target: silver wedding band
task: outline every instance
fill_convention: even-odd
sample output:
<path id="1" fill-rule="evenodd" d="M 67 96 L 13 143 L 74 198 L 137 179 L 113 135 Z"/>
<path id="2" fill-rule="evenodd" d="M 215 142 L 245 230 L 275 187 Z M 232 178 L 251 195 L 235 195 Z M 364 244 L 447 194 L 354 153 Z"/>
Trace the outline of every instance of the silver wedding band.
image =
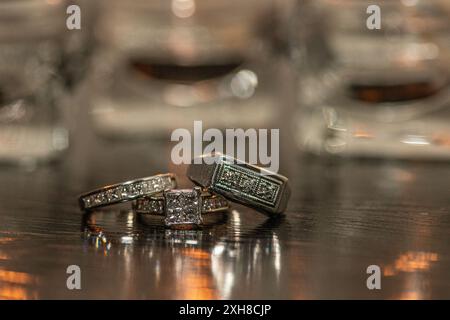
<path id="1" fill-rule="evenodd" d="M 85 193 L 79 196 L 79 203 L 81 210 L 90 210 L 115 204 L 134 200 L 141 197 L 150 196 L 155 195 L 164 191 L 176 188 L 176 183 L 175 174 L 167 173 L 138 179 L 107 186 Z"/>

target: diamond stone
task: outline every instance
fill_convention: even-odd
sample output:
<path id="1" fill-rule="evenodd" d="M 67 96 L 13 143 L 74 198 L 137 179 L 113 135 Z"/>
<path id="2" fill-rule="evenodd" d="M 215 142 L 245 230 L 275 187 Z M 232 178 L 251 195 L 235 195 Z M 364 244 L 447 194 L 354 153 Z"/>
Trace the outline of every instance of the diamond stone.
<path id="1" fill-rule="evenodd" d="M 218 209 L 222 210 L 228 207 L 228 204 L 226 200 L 221 197 L 214 197 L 212 198 L 206 198 L 202 199 L 202 209 L 203 213 L 206 213 L 211 212 Z"/>
<path id="2" fill-rule="evenodd" d="M 249 193 L 253 193 L 254 188 L 256 185 L 258 181 L 258 179 L 251 177 L 247 175 L 242 175 L 239 188 L 244 192 Z"/>
<path id="3" fill-rule="evenodd" d="M 278 186 L 273 184 L 266 181 L 261 180 L 256 193 L 260 197 L 268 201 L 273 201 L 276 195 L 278 188 Z"/>
<path id="4" fill-rule="evenodd" d="M 223 178 L 223 182 L 231 186 L 239 186 L 240 174 L 240 173 L 233 170 L 227 168 L 227 170 L 224 170 L 222 180 Z"/>
<path id="5" fill-rule="evenodd" d="M 102 192 L 101 192 L 96 195 L 95 194 L 94 201 L 94 203 L 97 205 L 101 205 L 104 201 L 105 203 L 106 194 Z"/>
<path id="6" fill-rule="evenodd" d="M 106 191 L 106 197 L 108 201 L 108 202 L 112 202 L 120 199 L 120 192 L 118 192 L 117 188 L 113 188 Z"/>
<path id="7" fill-rule="evenodd" d="M 164 211 L 164 209 L 162 201 L 152 201 L 150 204 L 150 210 L 155 213 L 157 214 L 165 212 Z"/>
<path id="8" fill-rule="evenodd" d="M 125 185 L 120 187 L 120 193 L 122 198 L 127 198 L 129 195 L 129 186 Z"/>
<path id="9" fill-rule="evenodd" d="M 119 187 L 115 187 L 117 188 L 112 189 L 112 197 L 115 199 L 120 200 L 121 198 L 121 188 Z"/>
<path id="10" fill-rule="evenodd" d="M 154 190 L 159 190 L 161 187 L 163 183 L 162 179 L 159 177 L 155 177 L 152 181 L 151 179 L 152 188 L 153 186 Z"/>
<path id="11" fill-rule="evenodd" d="M 165 192 L 165 205 L 166 215 L 165 222 L 167 226 L 176 225 L 198 225 L 202 223 L 201 212 L 201 196 L 200 198 L 201 191 L 197 189 L 183 189 L 181 190 L 173 190 Z"/>
<path id="12" fill-rule="evenodd" d="M 88 197 L 83 198 L 83 200 L 85 208 L 89 208 L 91 205 L 91 199 L 88 195 Z"/>
<path id="13" fill-rule="evenodd" d="M 130 197 L 134 197 L 139 195 L 138 184 L 131 184 L 129 187 L 129 195 Z"/>
<path id="14" fill-rule="evenodd" d="M 149 192 L 148 185 L 149 184 L 145 181 L 144 181 L 142 182 L 141 183 L 141 190 L 142 194 L 145 194 Z"/>

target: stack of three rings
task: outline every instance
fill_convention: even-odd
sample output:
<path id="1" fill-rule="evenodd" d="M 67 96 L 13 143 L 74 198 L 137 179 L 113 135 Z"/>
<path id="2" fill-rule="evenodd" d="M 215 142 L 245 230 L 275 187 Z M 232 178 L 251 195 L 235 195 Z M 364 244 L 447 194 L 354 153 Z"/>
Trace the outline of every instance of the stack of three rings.
<path id="1" fill-rule="evenodd" d="M 213 213 L 223 213 L 229 209 L 228 201 L 222 196 L 213 194 L 199 187 L 195 187 L 192 189 L 175 189 L 177 186 L 175 175 L 168 173 L 134 180 L 107 186 L 88 192 L 79 196 L 79 202 L 80 208 L 84 211 L 92 211 L 104 207 L 125 202 L 133 201 L 132 207 L 135 212 L 142 215 L 159 219 L 163 216 L 165 225 L 169 227 L 180 228 L 188 228 L 205 224 L 215 221 L 215 217 L 211 217 Z"/>
<path id="2" fill-rule="evenodd" d="M 171 227 L 198 226 L 204 224 L 203 217 L 207 217 L 211 213 L 223 212 L 229 209 L 227 199 L 248 206 L 271 216 L 276 216 L 284 212 L 287 206 L 290 195 L 290 186 L 286 177 L 269 171 L 225 155 L 206 155 L 199 159 L 195 159 L 193 164 L 189 166 L 187 174 L 189 179 L 199 186 L 192 189 L 176 189 L 176 182 L 174 174 L 164 174 L 104 187 L 82 195 L 79 199 L 82 210 L 92 210 L 96 208 L 127 201 L 134 201 L 133 208 L 137 213 L 155 217 L 165 216 L 165 225 Z"/>
<path id="3" fill-rule="evenodd" d="M 202 223 L 201 213 L 210 218 L 206 213 L 222 211 L 228 209 L 228 200 L 250 207 L 270 216 L 278 216 L 286 210 L 291 191 L 288 179 L 281 175 L 222 154 L 205 155 L 200 158 L 195 159 L 188 169 L 187 173 L 189 180 L 200 186 L 191 190 L 175 190 L 164 193 L 164 199 L 144 198 L 136 200 L 134 208 L 137 213 L 166 214 L 165 225 L 176 225 L 191 224 L 198 225 Z M 199 203 L 203 196 L 203 206 Z"/>

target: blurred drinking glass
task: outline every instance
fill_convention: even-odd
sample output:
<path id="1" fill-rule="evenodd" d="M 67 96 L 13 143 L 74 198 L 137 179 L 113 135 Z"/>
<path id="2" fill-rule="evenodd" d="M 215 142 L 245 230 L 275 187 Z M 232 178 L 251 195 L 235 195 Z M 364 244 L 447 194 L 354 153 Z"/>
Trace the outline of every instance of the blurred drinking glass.
<path id="1" fill-rule="evenodd" d="M 93 80 L 92 117 L 97 132 L 110 136 L 125 137 L 163 133 L 172 128 L 192 127 L 194 120 L 203 120 L 205 126 L 222 128 L 228 126 L 243 125 L 247 127 L 257 127 L 266 124 L 274 118 L 273 114 L 277 110 L 270 99 L 270 81 L 271 64 L 265 63 L 270 55 L 267 41 L 271 34 L 273 7 L 273 0 L 176 0 L 132 1 L 114 0 L 103 2 L 102 14 L 96 35 L 101 46 L 95 60 L 95 70 Z"/>
<path id="2" fill-rule="evenodd" d="M 68 134 L 62 123 L 59 103 L 62 96 L 62 81 L 57 74 L 61 61 L 61 32 L 65 27 L 65 9 L 60 1 L 56 0 L 51 1 L 35 0 L 9 1 L 0 1 L 0 162 L 33 165 L 37 162 L 55 160 L 68 146 Z"/>
<path id="3" fill-rule="evenodd" d="M 298 63 L 302 78 L 300 88 L 299 101 L 302 107 L 297 123 L 298 140 L 301 147 L 315 153 L 375 157 L 450 159 L 450 6 L 447 0 L 400 0 L 396 1 L 328 0 L 307 1 L 301 2 L 292 36 L 294 40 L 294 57 Z M 373 4 L 380 9 L 381 29 L 370 29 L 366 23 L 374 13 Z"/>

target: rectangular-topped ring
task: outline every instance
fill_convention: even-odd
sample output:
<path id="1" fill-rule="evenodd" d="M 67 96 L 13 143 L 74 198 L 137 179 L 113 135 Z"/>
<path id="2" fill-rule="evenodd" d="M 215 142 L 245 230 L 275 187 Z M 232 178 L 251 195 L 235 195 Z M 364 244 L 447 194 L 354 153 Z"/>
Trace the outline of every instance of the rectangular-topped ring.
<path id="1" fill-rule="evenodd" d="M 224 196 L 228 199 L 256 209 L 261 212 L 271 215 L 276 215 L 285 211 L 291 193 L 288 179 L 282 175 L 271 172 L 263 168 L 253 165 L 247 163 L 226 155 L 218 154 L 213 155 L 204 155 L 188 167 L 187 174 L 190 180 L 199 185 Z"/>

